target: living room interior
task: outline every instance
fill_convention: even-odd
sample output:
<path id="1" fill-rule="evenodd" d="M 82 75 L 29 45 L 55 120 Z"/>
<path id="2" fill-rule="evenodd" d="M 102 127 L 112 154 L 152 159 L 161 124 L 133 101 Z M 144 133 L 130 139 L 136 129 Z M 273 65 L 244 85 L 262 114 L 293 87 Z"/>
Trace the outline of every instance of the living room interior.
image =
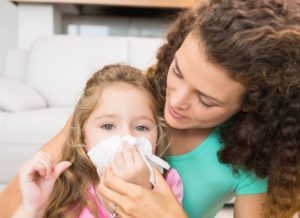
<path id="1" fill-rule="evenodd" d="M 195 0 L 175 0 L 171 1 L 157 0 L 124 1 L 94 0 L 0 0 L 0 25 L 1 29 L 0 40 L 0 192 L 17 173 L 22 164 L 26 161 L 44 144 L 59 132 L 72 114 L 72 110 L 81 92 L 85 82 L 93 72 L 107 64 L 121 63 L 128 64 L 145 70 L 154 63 L 157 50 L 162 44 L 169 25 L 177 13 L 194 4 Z M 226 218 L 233 217 L 233 200 L 227 203 L 223 209 L 216 218 Z"/>

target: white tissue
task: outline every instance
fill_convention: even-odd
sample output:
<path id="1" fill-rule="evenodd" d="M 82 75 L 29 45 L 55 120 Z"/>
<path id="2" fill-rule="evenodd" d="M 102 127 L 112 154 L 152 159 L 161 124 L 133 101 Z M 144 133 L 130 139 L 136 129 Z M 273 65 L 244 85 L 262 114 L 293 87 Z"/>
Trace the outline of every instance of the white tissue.
<path id="1" fill-rule="evenodd" d="M 150 177 L 149 181 L 155 186 L 155 180 L 152 168 L 150 163 L 154 164 L 159 167 L 162 173 L 162 168 L 168 169 L 170 168 L 169 164 L 160 158 L 152 154 L 152 147 L 150 143 L 146 138 L 142 137 L 133 137 L 129 135 L 123 137 L 121 136 L 115 136 L 107 139 L 101 142 L 92 148 L 87 154 L 96 167 L 100 177 L 102 169 L 110 163 L 111 163 L 117 153 L 121 151 L 123 143 L 126 142 L 130 145 L 134 146 L 135 145 L 150 172 Z"/>

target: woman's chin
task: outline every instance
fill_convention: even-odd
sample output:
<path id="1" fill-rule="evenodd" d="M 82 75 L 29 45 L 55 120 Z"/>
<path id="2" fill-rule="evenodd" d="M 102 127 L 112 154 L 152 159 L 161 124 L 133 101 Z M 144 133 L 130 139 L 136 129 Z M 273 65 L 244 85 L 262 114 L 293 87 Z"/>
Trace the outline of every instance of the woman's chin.
<path id="1" fill-rule="evenodd" d="M 188 129 L 191 127 L 186 124 L 187 123 L 180 122 L 176 120 L 172 119 L 172 117 L 168 116 L 168 114 L 165 115 L 165 120 L 168 125 L 172 128 L 177 129 Z"/>

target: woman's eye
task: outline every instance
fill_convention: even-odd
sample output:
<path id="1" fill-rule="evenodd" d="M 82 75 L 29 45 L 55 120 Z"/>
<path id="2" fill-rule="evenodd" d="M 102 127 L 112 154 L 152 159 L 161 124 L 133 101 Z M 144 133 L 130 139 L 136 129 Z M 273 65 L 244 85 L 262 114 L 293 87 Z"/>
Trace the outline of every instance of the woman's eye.
<path id="1" fill-rule="evenodd" d="M 171 70 L 172 74 L 173 72 L 175 76 L 179 78 L 182 78 L 182 75 L 179 73 L 177 71 L 175 67 L 172 67 Z"/>
<path id="2" fill-rule="evenodd" d="M 212 108 L 214 106 L 212 105 L 207 104 L 203 101 L 201 101 L 201 103 L 204 107 L 208 108 Z"/>
<path id="3" fill-rule="evenodd" d="M 138 131 L 146 131 L 150 129 L 144 126 L 138 126 L 134 128 Z"/>
<path id="4" fill-rule="evenodd" d="M 211 105 L 204 102 L 200 96 L 199 99 L 199 100 L 202 105 L 207 108 L 210 108 L 214 106 L 215 105 Z"/>
<path id="5" fill-rule="evenodd" d="M 101 126 L 101 128 L 107 130 L 111 130 L 115 128 L 113 124 L 105 124 Z"/>

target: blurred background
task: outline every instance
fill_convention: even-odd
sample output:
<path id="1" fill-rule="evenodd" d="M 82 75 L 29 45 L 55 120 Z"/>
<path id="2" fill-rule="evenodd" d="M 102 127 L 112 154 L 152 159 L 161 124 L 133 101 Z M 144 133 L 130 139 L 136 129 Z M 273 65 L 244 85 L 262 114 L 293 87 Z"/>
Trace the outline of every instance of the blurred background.
<path id="1" fill-rule="evenodd" d="M 104 65 L 114 63 L 127 63 L 145 69 L 155 62 L 156 51 L 162 43 L 168 27 L 178 12 L 193 5 L 196 0 L 10 0 L 0 0 L 0 158 L 0 191 L 4 188 L 8 181 L 15 176 L 20 166 L 33 155 L 36 150 L 54 136 L 63 126 L 72 113 L 72 109 L 86 80 L 95 70 Z M 232 204 L 228 204 L 216 217 L 221 218 L 232 217 Z"/>

